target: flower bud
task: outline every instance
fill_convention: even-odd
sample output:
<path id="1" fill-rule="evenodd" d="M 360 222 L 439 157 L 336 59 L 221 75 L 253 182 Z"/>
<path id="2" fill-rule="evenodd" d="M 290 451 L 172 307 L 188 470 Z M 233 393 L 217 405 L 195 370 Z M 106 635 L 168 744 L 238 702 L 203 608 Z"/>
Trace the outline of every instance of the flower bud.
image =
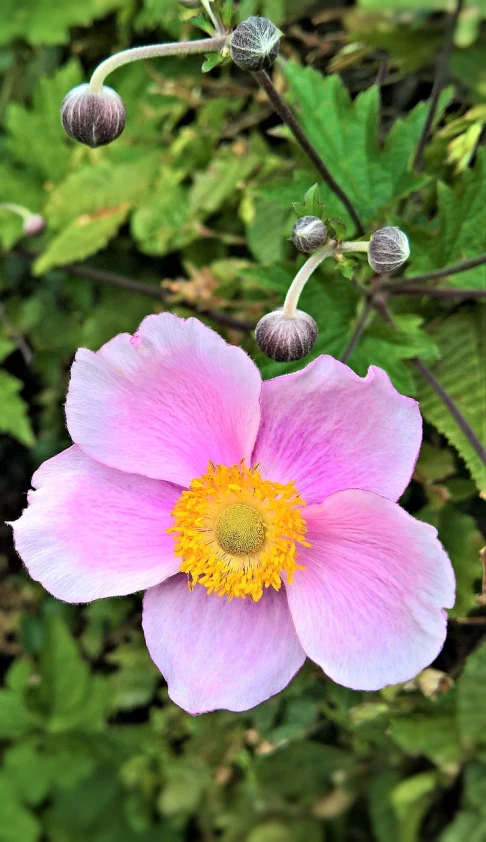
<path id="1" fill-rule="evenodd" d="M 368 252 L 368 260 L 369 264 L 374 271 L 379 274 L 387 275 L 391 274 L 402 266 L 408 258 L 410 254 L 409 242 L 407 237 L 399 228 L 388 226 L 373 233 L 370 240 Z"/>
<path id="2" fill-rule="evenodd" d="M 287 362 L 299 360 L 307 355 L 313 347 L 317 338 L 318 330 L 317 325 L 313 318 L 305 312 L 297 310 L 293 316 L 287 317 L 283 315 L 283 309 L 279 308 L 263 317 L 256 326 L 255 337 L 260 350 L 270 358 L 278 362 Z"/>
<path id="3" fill-rule="evenodd" d="M 292 240 L 295 246 L 299 251 L 307 253 L 313 252 L 324 243 L 327 237 L 327 229 L 322 220 L 314 216 L 304 216 L 296 221 L 292 230 Z"/>
<path id="4" fill-rule="evenodd" d="M 256 16 L 251 16 L 236 27 L 229 40 L 231 55 L 234 62 L 243 70 L 253 72 L 270 68 L 273 64 L 279 53 L 281 34 L 277 27 L 268 19 Z"/>
<path id="5" fill-rule="evenodd" d="M 71 137 L 91 147 L 96 147 L 106 145 L 117 139 L 124 129 L 126 116 L 125 108 L 121 97 L 111 88 L 104 85 L 99 93 L 91 91 L 88 84 L 84 83 L 71 90 L 64 99 L 61 108 L 61 120 L 64 128 Z"/>
<path id="6" fill-rule="evenodd" d="M 25 218 L 23 225 L 23 231 L 26 236 L 34 236 L 42 233 L 45 228 L 46 224 L 44 217 L 39 214 L 32 214 Z"/>

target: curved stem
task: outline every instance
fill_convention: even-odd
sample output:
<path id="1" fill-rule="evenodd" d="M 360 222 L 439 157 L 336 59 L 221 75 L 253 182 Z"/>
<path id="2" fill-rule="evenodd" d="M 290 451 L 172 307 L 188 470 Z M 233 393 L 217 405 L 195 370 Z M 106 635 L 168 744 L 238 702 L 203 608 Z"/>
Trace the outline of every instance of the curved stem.
<path id="1" fill-rule="evenodd" d="M 115 70 L 124 65 L 135 61 L 158 57 L 181 56 L 192 54 L 201 54 L 218 52 L 224 48 L 227 40 L 226 34 L 215 37 L 192 41 L 158 44 L 132 48 L 109 57 L 100 64 L 93 73 L 88 87 L 92 93 L 99 93 L 107 76 Z"/>
<path id="2" fill-rule="evenodd" d="M 216 31 L 222 33 L 223 29 L 221 23 L 217 18 L 213 12 L 211 5 L 212 0 L 201 0 L 203 7 L 214 26 Z"/>
<path id="3" fill-rule="evenodd" d="M 323 179 L 346 208 L 360 235 L 364 234 L 364 228 L 360 218 L 352 202 L 346 193 L 336 181 L 317 151 L 306 135 L 293 112 L 275 87 L 270 77 L 265 70 L 254 72 L 254 77 L 265 92 L 275 111 L 281 119 L 289 128 L 302 149 Z"/>
<path id="4" fill-rule="evenodd" d="M 33 214 L 31 211 L 24 207 L 14 203 L 5 202 L 7 203 L 0 203 L 0 210 L 5 210 L 14 213 L 20 217 L 25 220 L 29 219 Z"/>
<path id="5" fill-rule="evenodd" d="M 288 291 L 284 302 L 282 315 L 286 318 L 294 318 L 300 296 L 308 280 L 317 267 L 322 263 L 322 261 L 333 254 L 335 249 L 335 243 L 333 242 L 324 245 L 309 257 L 303 265 L 295 277 Z"/>

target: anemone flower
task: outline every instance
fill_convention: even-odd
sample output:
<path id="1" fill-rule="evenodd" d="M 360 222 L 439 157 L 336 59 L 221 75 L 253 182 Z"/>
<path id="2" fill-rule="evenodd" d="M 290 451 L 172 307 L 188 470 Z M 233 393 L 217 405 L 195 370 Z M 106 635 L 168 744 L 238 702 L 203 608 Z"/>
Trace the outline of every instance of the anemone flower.
<path id="1" fill-rule="evenodd" d="M 96 353 L 80 348 L 73 365 L 66 407 L 68 429 L 75 444 L 42 465 L 35 473 L 26 511 L 13 525 L 17 549 L 32 577 L 60 600 L 77 603 L 144 590 L 143 626 L 149 653 L 167 681 L 172 700 L 192 714 L 223 708 L 238 712 L 253 707 L 283 689 L 309 656 L 332 680 L 354 689 L 373 690 L 410 679 L 437 657 L 446 636 L 446 611 L 454 603 L 454 575 L 434 528 L 413 518 L 395 503 L 410 481 L 421 442 L 421 419 L 417 402 L 398 393 L 383 370 L 372 366 L 364 379 L 330 356 L 320 356 L 301 371 L 263 382 L 251 358 L 195 319 L 184 320 L 167 313 L 147 317 L 134 335 L 119 334 Z"/>

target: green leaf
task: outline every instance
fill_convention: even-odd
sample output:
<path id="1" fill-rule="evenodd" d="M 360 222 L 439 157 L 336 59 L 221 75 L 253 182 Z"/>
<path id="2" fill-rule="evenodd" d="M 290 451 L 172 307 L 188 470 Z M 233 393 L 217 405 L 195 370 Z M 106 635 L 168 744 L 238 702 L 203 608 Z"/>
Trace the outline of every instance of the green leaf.
<path id="1" fill-rule="evenodd" d="M 42 721 L 40 716 L 27 708 L 22 694 L 11 690 L 2 690 L 0 692 L 0 739 L 15 739 L 28 734 Z"/>
<path id="2" fill-rule="evenodd" d="M 324 204 L 321 200 L 320 195 L 320 189 L 318 184 L 316 183 L 306 191 L 303 201 L 292 203 L 294 210 L 298 217 L 303 217 L 307 215 L 322 218 L 324 214 Z"/>
<path id="3" fill-rule="evenodd" d="M 208 54 L 204 61 L 201 69 L 203 73 L 209 72 L 215 67 L 223 63 L 225 60 L 224 56 L 218 53 L 211 53 L 213 54 Z"/>
<path id="4" fill-rule="evenodd" d="M 426 229 L 409 231 L 411 243 L 411 262 L 406 274 L 413 275 L 448 266 L 479 255 L 486 252 L 486 219 L 484 207 L 484 196 L 486 192 L 486 149 L 479 149 L 475 167 L 466 171 L 453 187 L 443 184 L 438 184 L 437 214 L 435 220 L 428 224 Z M 486 264 L 444 278 L 441 284 L 465 289 L 470 288 L 485 290 L 486 286 Z"/>
<path id="5" fill-rule="evenodd" d="M 76 26 L 86 27 L 96 19 L 105 15 L 122 5 L 122 0 L 72 0 L 68 3 L 61 3 L 54 5 L 48 0 L 4 0 L 2 7 L 2 26 L 0 30 L 0 44 L 5 44 L 17 38 L 23 38 L 33 45 L 54 45 L 64 43 L 69 36 L 69 28 Z"/>
<path id="6" fill-rule="evenodd" d="M 440 767 L 445 767 L 450 763 L 457 763 L 461 760 L 462 752 L 457 725 L 454 715 L 450 713 L 441 713 L 432 708 L 429 715 L 414 713 L 414 717 L 392 719 L 391 730 L 392 736 L 400 746 L 407 754 L 415 756 L 423 755 L 431 760 Z"/>
<path id="7" fill-rule="evenodd" d="M 55 183 L 61 180 L 67 171 L 71 157 L 72 149 L 60 120 L 60 105 L 67 92 L 82 81 L 82 77 L 79 65 L 72 60 L 49 78 L 41 78 L 34 91 L 32 108 L 28 109 L 13 102 L 8 106 L 6 116 L 7 137 L 6 146 L 15 159 L 25 164 L 39 176 Z"/>
<path id="8" fill-rule="evenodd" d="M 418 513 L 419 518 L 433 524 L 438 530 L 440 539 L 453 564 L 456 577 L 456 601 L 453 609 L 449 612 L 451 616 L 464 617 L 470 611 L 477 606 L 476 597 L 477 589 L 476 585 L 482 574 L 479 552 L 484 544 L 484 540 L 473 517 L 463 513 L 451 503 L 447 503 L 438 510 L 433 510 L 430 506 Z"/>
<path id="9" fill-rule="evenodd" d="M 482 443 L 486 445 L 486 312 L 483 307 L 469 310 L 464 309 L 432 326 L 429 333 L 438 346 L 440 353 L 440 360 L 430 367 L 435 377 L 452 398 Z M 421 378 L 417 377 L 417 389 L 422 412 L 426 420 L 436 426 L 456 448 L 466 463 L 481 492 L 486 492 L 486 468 L 434 390 Z"/>
<path id="10" fill-rule="evenodd" d="M 378 139 L 379 111 L 379 88 L 371 87 L 352 101 L 339 76 L 335 75 L 325 77 L 311 67 L 303 68 L 290 60 L 283 69 L 289 85 L 289 95 L 307 134 L 336 180 L 345 191 L 366 223 L 382 221 L 387 212 L 398 199 L 405 197 L 428 182 L 428 175 L 415 173 L 411 166 L 411 158 L 426 118 L 428 107 L 426 103 L 420 103 L 402 120 L 397 120 L 380 147 Z M 332 197 L 328 187 L 323 186 L 324 200 L 336 215 L 343 218 L 351 231 L 354 227 L 344 207 Z M 446 92 L 441 99 L 438 117 L 450 98 L 450 92 Z"/>
<path id="11" fill-rule="evenodd" d="M 486 643 L 483 643 L 469 656 L 458 684 L 457 693 L 457 709 L 459 728 L 464 745 L 468 748 L 478 745 L 486 746 L 486 707 L 484 703 L 484 676 L 486 672 Z"/>
<path id="12" fill-rule="evenodd" d="M 33 264 L 33 275 L 42 275 L 55 266 L 62 266 L 71 262 L 80 261 L 104 248 L 115 235 L 126 220 L 129 212 L 129 204 L 121 203 L 118 207 L 106 208 L 101 211 L 82 215 L 69 224 L 59 235 L 52 240 L 46 249 Z"/>
<path id="13" fill-rule="evenodd" d="M 103 725 L 107 712 L 111 694 L 106 681 L 97 675 L 91 676 L 87 665 L 80 656 L 78 649 L 61 618 L 56 615 L 50 615 L 46 621 L 45 639 L 41 662 L 43 683 L 42 688 L 45 703 L 49 712 L 49 729 L 54 733 L 79 728 L 89 731 L 100 729 Z"/>
<path id="14" fill-rule="evenodd" d="M 0 370 L 0 432 L 7 433 L 26 446 L 33 446 L 35 439 L 28 415 L 28 406 L 19 394 L 23 386 L 22 382 L 5 371 Z"/>
<path id="15" fill-rule="evenodd" d="M 33 814 L 22 805 L 18 799 L 13 784 L 4 773 L 0 773 L 0 842 L 37 842 L 41 835 L 41 828 L 38 821 Z"/>
<path id="16" fill-rule="evenodd" d="M 369 327 L 364 333 L 349 359 L 348 364 L 361 376 L 365 376 L 370 365 L 378 365 L 387 372 L 398 391 L 410 395 L 416 395 L 416 385 L 410 369 L 405 362 L 418 355 L 427 361 L 436 358 L 437 350 L 434 340 L 422 330 L 423 318 L 412 314 L 400 314 L 393 316 L 398 329 L 385 324 L 376 316 Z"/>

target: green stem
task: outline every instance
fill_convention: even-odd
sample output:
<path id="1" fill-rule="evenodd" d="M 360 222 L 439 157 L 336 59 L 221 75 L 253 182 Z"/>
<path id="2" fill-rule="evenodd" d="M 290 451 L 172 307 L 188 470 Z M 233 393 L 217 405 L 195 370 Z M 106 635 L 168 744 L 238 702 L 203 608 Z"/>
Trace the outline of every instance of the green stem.
<path id="1" fill-rule="evenodd" d="M 300 296 L 308 280 L 317 267 L 328 257 L 329 257 L 335 252 L 335 241 L 324 245 L 311 255 L 301 268 L 295 277 L 288 291 L 284 302 L 282 315 L 286 318 L 294 318 Z"/>
<path id="2" fill-rule="evenodd" d="M 98 66 L 91 77 L 89 88 L 92 93 L 99 93 L 107 76 L 115 70 L 128 63 L 139 60 L 143 60 L 157 57 L 180 56 L 195 54 L 201 54 L 218 52 L 223 49 L 226 44 L 227 38 L 226 34 L 215 37 L 192 41 L 158 44 L 132 48 L 109 57 Z"/>

